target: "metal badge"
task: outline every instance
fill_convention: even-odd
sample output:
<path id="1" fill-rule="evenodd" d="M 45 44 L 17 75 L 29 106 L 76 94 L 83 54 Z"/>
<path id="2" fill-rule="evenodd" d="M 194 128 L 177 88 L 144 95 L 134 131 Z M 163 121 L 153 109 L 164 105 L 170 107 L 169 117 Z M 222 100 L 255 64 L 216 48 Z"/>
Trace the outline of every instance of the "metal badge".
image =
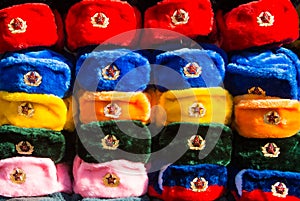
<path id="1" fill-rule="evenodd" d="M 26 21 L 25 21 L 19 17 L 15 18 L 13 18 L 8 25 L 8 28 L 11 33 L 14 34 L 22 33 L 26 32 L 27 26 Z"/>

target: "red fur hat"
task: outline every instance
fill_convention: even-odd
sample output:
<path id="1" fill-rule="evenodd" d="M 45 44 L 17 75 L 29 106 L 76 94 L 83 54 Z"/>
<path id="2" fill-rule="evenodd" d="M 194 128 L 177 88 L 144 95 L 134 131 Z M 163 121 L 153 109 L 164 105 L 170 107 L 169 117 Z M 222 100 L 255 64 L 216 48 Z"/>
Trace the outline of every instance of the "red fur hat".
<path id="1" fill-rule="evenodd" d="M 139 11 L 126 2 L 118 0 L 83 0 L 75 4 L 68 11 L 65 21 L 65 25 L 67 40 L 67 47 L 72 51 L 74 51 L 81 47 L 92 45 L 98 45 L 104 42 L 115 45 L 126 46 L 130 46 L 133 41 L 137 39 L 137 31 L 130 32 L 130 33 L 123 37 L 118 37 L 108 41 L 106 40 L 125 32 L 137 29 L 141 27 L 141 16 Z"/>
<path id="2" fill-rule="evenodd" d="M 213 29 L 214 19 L 214 15 L 211 3 L 209 0 L 194 0 L 190 1 L 182 0 L 164 0 L 151 7 L 146 10 L 144 18 L 144 28 L 156 28 L 169 30 L 174 31 L 174 35 L 169 32 L 154 31 L 156 30 L 144 32 L 148 34 L 142 38 L 146 38 L 144 42 L 158 43 L 161 42 L 168 41 L 179 38 L 181 34 L 191 38 L 195 38 L 199 36 L 207 36 L 211 33 Z"/>
<path id="3" fill-rule="evenodd" d="M 221 37 L 221 47 L 226 51 L 243 50 L 249 48 L 264 46 L 280 46 L 284 44 L 290 43 L 297 39 L 299 34 L 298 25 L 298 15 L 292 3 L 288 0 L 258 0 L 242 4 L 232 9 L 225 13 L 221 10 L 217 12 L 216 18 Z"/>
<path id="4" fill-rule="evenodd" d="M 16 51 L 32 47 L 43 46 L 47 47 L 52 46 L 56 44 L 59 38 L 58 28 L 56 23 L 56 19 L 54 14 L 48 4 L 42 3 L 22 3 L 20 4 L 6 7 L 1 4 L 0 17 L 0 28 L 1 32 L 0 37 L 0 54 L 9 51 Z"/>

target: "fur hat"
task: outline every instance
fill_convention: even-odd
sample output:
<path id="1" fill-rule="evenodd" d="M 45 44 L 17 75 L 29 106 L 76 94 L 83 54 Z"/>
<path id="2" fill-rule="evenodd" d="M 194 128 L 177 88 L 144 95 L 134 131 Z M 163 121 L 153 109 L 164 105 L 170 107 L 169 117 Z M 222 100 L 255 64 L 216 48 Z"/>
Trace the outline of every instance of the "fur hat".
<path id="1" fill-rule="evenodd" d="M 300 102 L 296 100 L 282 99 L 275 97 L 248 94 L 246 95 L 236 96 L 234 99 L 234 117 L 233 126 L 236 131 L 242 136 L 248 138 L 284 138 L 292 136 L 296 134 L 300 129 Z"/>
<path id="2" fill-rule="evenodd" d="M 69 60 L 60 54 L 57 53 L 50 50 L 42 49 L 44 50 L 31 51 L 27 51 L 8 53 L 4 55 L 0 61 L 0 90 L 4 91 L 13 92 L 23 92 L 31 94 L 52 94 L 61 98 L 65 97 L 68 93 L 70 88 L 72 64 Z"/>
<path id="3" fill-rule="evenodd" d="M 285 48 L 274 48 L 269 50 L 249 51 L 242 51 L 231 56 L 229 63 L 226 67 L 226 74 L 224 84 L 225 88 L 234 96 L 241 95 L 249 93 L 254 94 L 273 96 L 290 99 L 299 99 L 300 95 L 299 90 L 300 92 L 300 61 L 297 56 L 292 51 Z"/>
<path id="4" fill-rule="evenodd" d="M 299 37 L 298 22 L 299 22 L 296 10 L 290 0 L 258 0 L 245 3 L 231 9 L 227 12 L 217 11 L 216 18 L 221 38 L 221 48 L 227 51 L 242 50 L 250 48 L 265 46 L 279 46 L 283 44 L 291 43 Z"/>
<path id="5" fill-rule="evenodd" d="M 93 52 L 82 54 L 77 61 L 76 68 L 76 79 L 79 85 L 86 90 L 91 91 L 123 91 L 127 92 L 134 91 L 142 91 L 146 88 L 149 83 L 150 79 L 150 65 L 147 59 L 138 53 L 136 53 L 128 49 L 116 49 L 112 50 L 94 51 Z"/>
<path id="6" fill-rule="evenodd" d="M 66 122 L 67 110 L 66 106 L 62 99 L 58 97 L 53 95 L 35 94 L 28 94 L 23 92 L 7 93 L 9 92 L 0 91 L 0 125 L 9 124 L 20 127 L 29 128 L 42 128 L 51 129 L 56 131 L 60 131 L 63 129 Z"/>

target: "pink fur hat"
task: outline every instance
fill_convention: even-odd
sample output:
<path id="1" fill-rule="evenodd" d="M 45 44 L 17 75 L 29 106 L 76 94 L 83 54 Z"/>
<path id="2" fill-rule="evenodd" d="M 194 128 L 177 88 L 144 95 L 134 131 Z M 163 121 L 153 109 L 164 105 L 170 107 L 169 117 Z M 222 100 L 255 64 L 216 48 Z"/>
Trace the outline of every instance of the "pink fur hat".
<path id="1" fill-rule="evenodd" d="M 71 193 L 72 189 L 71 180 L 69 174 L 69 166 L 66 164 L 59 164 L 55 165 L 53 161 L 48 158 L 26 157 L 13 157 L 1 160 L 0 161 L 0 186 L 2 186 L 0 189 L 0 195 L 7 197 L 35 196 L 39 196 L 51 194 L 56 192 L 60 192 Z"/>
<path id="2" fill-rule="evenodd" d="M 148 178 L 147 174 L 146 169 L 143 163 L 137 162 L 132 162 L 125 160 L 114 160 L 109 162 L 101 163 L 87 163 L 85 162 L 77 156 L 76 156 L 74 160 L 73 168 L 74 182 L 74 192 L 81 195 L 82 197 L 107 198 L 115 198 L 139 196 L 143 195 L 147 193 L 148 183 Z"/>

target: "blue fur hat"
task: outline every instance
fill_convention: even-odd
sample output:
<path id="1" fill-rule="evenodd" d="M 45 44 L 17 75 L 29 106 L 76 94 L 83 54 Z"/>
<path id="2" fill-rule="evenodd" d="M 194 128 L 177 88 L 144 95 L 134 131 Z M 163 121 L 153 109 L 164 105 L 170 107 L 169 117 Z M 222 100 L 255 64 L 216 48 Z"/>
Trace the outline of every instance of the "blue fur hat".
<path id="1" fill-rule="evenodd" d="M 81 54 L 77 60 L 76 69 L 76 79 L 79 85 L 86 90 L 91 91 L 125 91 L 123 92 L 141 91 L 145 89 L 149 83 L 150 79 L 150 65 L 147 59 L 140 54 L 126 49 L 116 49 L 112 50 L 105 50 L 101 51 L 97 50 L 90 52 Z"/>
<path id="2" fill-rule="evenodd" d="M 69 60 L 62 55 L 53 51 L 44 49 L 45 50 L 31 50 L 16 52 L 8 53 L 4 55 L 0 61 L 0 91 L 15 92 L 20 92 L 40 94 L 52 94 L 61 98 L 67 96 L 70 88 L 72 64 Z"/>
<path id="3" fill-rule="evenodd" d="M 273 49 L 252 51 L 254 52 L 246 51 L 242 51 L 231 56 L 229 63 L 226 68 L 226 72 L 224 84 L 226 89 L 234 96 L 241 95 L 249 93 L 262 94 L 269 96 L 274 96 L 282 98 L 295 99 L 299 99 L 300 81 L 299 77 L 300 75 L 300 62 L 295 53 L 285 48 L 277 48 Z"/>
<path id="4" fill-rule="evenodd" d="M 216 87 L 222 85 L 225 74 L 225 65 L 224 54 L 220 54 L 218 51 L 207 49 L 197 49 L 183 48 L 177 50 L 164 52 L 156 56 L 156 60 L 155 64 L 157 65 L 153 70 L 153 77 L 154 83 L 160 91 L 172 90 L 176 90 L 189 88 L 206 87 Z"/>
<path id="5" fill-rule="evenodd" d="M 300 173 L 296 172 L 286 172 L 274 170 L 261 170 L 243 169 L 236 175 L 235 180 L 238 196 L 243 200 L 267 201 L 276 200 L 300 200 Z"/>

